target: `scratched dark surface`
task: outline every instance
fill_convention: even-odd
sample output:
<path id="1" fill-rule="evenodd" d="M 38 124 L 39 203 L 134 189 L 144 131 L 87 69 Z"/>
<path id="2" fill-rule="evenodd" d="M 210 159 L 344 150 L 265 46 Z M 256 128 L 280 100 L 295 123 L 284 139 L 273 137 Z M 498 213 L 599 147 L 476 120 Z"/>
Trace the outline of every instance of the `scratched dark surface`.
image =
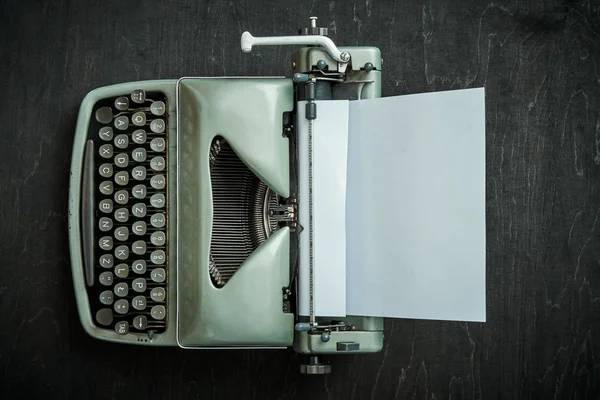
<path id="1" fill-rule="evenodd" d="M 0 398 L 267 398 L 398 399 L 484 398 L 488 399 L 557 398 L 587 399 L 600 397 L 600 42 L 600 5 L 591 2 L 521 1 L 343 1 L 300 3 L 278 0 L 237 3 L 218 1 L 76 1 L 30 2 L 10 0 L 0 4 Z M 259 75 L 289 74 L 290 48 L 258 48 L 250 55 L 239 52 L 239 36 L 244 29 L 260 35 L 293 34 L 314 13 L 339 44 L 380 46 L 384 57 L 383 94 L 390 95 L 485 86 L 487 114 L 487 324 L 401 320 L 387 320 L 385 348 L 380 354 L 334 358 L 332 375 L 309 377 L 297 373 L 299 358 L 290 351 L 185 351 L 174 348 L 140 348 L 108 344 L 88 338 L 78 322 L 72 288 L 67 240 L 67 184 L 75 120 L 81 99 L 90 89 L 118 82 L 184 76 Z"/>

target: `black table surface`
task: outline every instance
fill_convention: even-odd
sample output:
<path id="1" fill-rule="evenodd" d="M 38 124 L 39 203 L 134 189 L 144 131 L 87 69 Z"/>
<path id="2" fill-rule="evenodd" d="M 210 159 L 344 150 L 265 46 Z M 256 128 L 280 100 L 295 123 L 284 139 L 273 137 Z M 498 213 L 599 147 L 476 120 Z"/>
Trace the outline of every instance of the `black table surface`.
<path id="1" fill-rule="evenodd" d="M 600 6 L 590 1 L 397 1 L 367 0 L 363 2 L 330 1 L 301 3 L 288 0 L 232 1 L 74 1 L 30 2 L 10 0 L 0 4 L 0 398 L 257 398 L 399 399 L 482 398 L 598 398 L 600 394 L 600 82 Z M 290 75 L 291 48 L 260 47 L 250 54 L 241 53 L 238 40 L 245 29 L 259 36 L 294 34 L 315 14 L 339 45 L 378 45 L 384 57 L 383 92 L 385 96 L 476 87 L 486 87 L 487 188 L 487 323 L 386 320 L 384 350 L 374 355 L 333 357 L 331 376 L 303 376 L 298 373 L 300 358 L 291 351 L 187 351 L 174 348 L 148 348 L 104 343 L 86 336 L 78 320 L 71 279 L 67 237 L 67 193 L 71 150 L 78 107 L 85 94 L 94 88 L 120 82 L 187 76 Z"/>

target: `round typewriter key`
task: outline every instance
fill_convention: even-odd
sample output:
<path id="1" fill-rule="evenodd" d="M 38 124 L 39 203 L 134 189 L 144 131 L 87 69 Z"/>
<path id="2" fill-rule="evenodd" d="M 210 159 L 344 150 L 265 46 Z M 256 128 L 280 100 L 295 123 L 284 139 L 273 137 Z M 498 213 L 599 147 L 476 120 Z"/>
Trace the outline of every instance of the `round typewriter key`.
<path id="1" fill-rule="evenodd" d="M 157 231 L 152 233 L 150 239 L 151 243 L 155 245 L 156 246 L 162 246 L 165 244 L 166 238 L 165 233 L 162 231 Z"/>
<path id="2" fill-rule="evenodd" d="M 146 214 L 146 204 L 142 203 L 137 203 L 132 207 L 132 211 L 133 215 L 139 218 L 143 218 Z"/>
<path id="3" fill-rule="evenodd" d="M 112 127 L 106 126 L 107 127 L 102 127 L 99 131 L 99 138 L 105 141 L 110 141 L 113 137 L 113 131 Z"/>
<path id="4" fill-rule="evenodd" d="M 139 235 L 144 235 L 146 232 L 147 227 L 145 222 L 143 221 L 136 221 L 132 226 L 132 230 L 134 234 Z"/>
<path id="5" fill-rule="evenodd" d="M 141 293 L 145 291 L 146 289 L 146 282 L 145 278 L 141 278 L 141 277 L 133 280 L 132 285 L 133 290 L 139 293 Z"/>
<path id="6" fill-rule="evenodd" d="M 163 171 L 165 167 L 165 160 L 162 156 L 158 156 L 153 158 L 150 160 L 150 166 L 153 170 L 158 171 Z"/>
<path id="7" fill-rule="evenodd" d="M 115 158 L 115 163 L 118 167 L 122 168 L 126 168 L 128 166 L 129 162 L 129 158 L 128 154 L 124 153 L 119 153 Z"/>
<path id="8" fill-rule="evenodd" d="M 117 221 L 121 223 L 126 223 L 129 217 L 129 212 L 127 208 L 120 208 L 116 210 L 114 216 Z"/>
<path id="9" fill-rule="evenodd" d="M 165 186 L 165 177 L 162 175 L 155 175 L 151 178 L 150 182 L 151 186 L 156 189 L 163 189 Z"/>
<path id="10" fill-rule="evenodd" d="M 147 179 L 146 178 L 146 168 L 143 166 L 138 166 L 134 168 L 133 167 L 132 174 L 131 172 L 133 178 L 139 181 Z"/>
<path id="11" fill-rule="evenodd" d="M 129 304 L 127 300 L 125 299 L 120 299 L 115 302 L 114 307 L 115 311 L 120 314 L 125 314 L 128 312 L 129 308 Z"/>
<path id="12" fill-rule="evenodd" d="M 113 193 L 113 185 L 111 181 L 105 181 L 101 183 L 99 187 L 100 192 L 105 195 L 109 195 Z"/>
<path id="13" fill-rule="evenodd" d="M 140 104 L 146 101 L 146 94 L 144 90 L 140 89 L 137 89 L 132 92 L 130 96 L 133 102 Z"/>
<path id="14" fill-rule="evenodd" d="M 126 321 L 120 321 L 115 324 L 115 332 L 120 335 L 127 335 L 129 332 L 129 323 Z"/>
<path id="15" fill-rule="evenodd" d="M 113 225 L 113 220 L 107 217 L 101 217 L 99 221 L 99 228 L 101 231 L 106 232 L 112 229 Z"/>
<path id="16" fill-rule="evenodd" d="M 122 241 L 126 241 L 128 239 L 129 235 L 129 231 L 127 227 L 122 226 L 115 229 L 114 233 L 114 237 L 118 240 Z"/>
<path id="17" fill-rule="evenodd" d="M 136 329 L 141 330 L 145 330 L 147 327 L 147 317 L 144 315 L 137 315 L 133 320 L 133 325 Z M 145 309 L 145 304 L 144 307 Z"/>
<path id="18" fill-rule="evenodd" d="M 166 314 L 166 310 L 164 306 L 160 305 L 157 305 L 151 308 L 151 317 L 157 320 L 162 320 L 164 319 Z"/>
<path id="19" fill-rule="evenodd" d="M 107 268 L 112 268 L 114 264 L 114 259 L 112 255 L 110 254 L 104 254 L 99 258 L 99 262 L 102 267 Z"/>
<path id="20" fill-rule="evenodd" d="M 98 109 L 97 108 L 95 115 L 97 121 L 103 124 L 107 124 L 111 122 L 112 120 L 113 115 L 112 110 L 110 107 L 102 107 Z"/>
<path id="21" fill-rule="evenodd" d="M 165 129 L 165 124 L 164 120 L 160 119 L 156 119 L 152 121 L 151 120 L 150 127 L 151 131 L 155 133 L 163 133 Z"/>
<path id="22" fill-rule="evenodd" d="M 111 144 L 105 144 L 101 146 L 100 145 L 99 152 L 100 156 L 104 158 L 111 158 L 113 155 L 113 148 Z"/>
<path id="23" fill-rule="evenodd" d="M 137 129 L 139 130 L 135 130 L 132 134 L 132 139 L 134 143 L 139 144 L 144 144 L 146 141 L 146 132 L 142 129 Z"/>
<path id="24" fill-rule="evenodd" d="M 101 293 L 99 297 L 100 302 L 105 305 L 109 305 L 113 304 L 114 299 L 113 292 L 109 291 L 111 290 L 106 290 Z"/>
<path id="25" fill-rule="evenodd" d="M 161 265 L 164 264 L 165 260 L 165 252 L 162 250 L 156 250 L 151 253 L 151 254 L 150 258 L 152 263 L 157 265 Z"/>
<path id="26" fill-rule="evenodd" d="M 123 282 L 119 282 L 121 283 L 117 283 L 114 287 L 114 292 L 117 296 L 122 297 L 123 297 L 127 296 L 129 288 L 128 289 L 127 283 Z"/>
<path id="27" fill-rule="evenodd" d="M 117 277 L 122 278 L 127 278 L 129 274 L 129 267 L 127 264 L 123 263 L 116 265 L 114 272 Z"/>
<path id="28" fill-rule="evenodd" d="M 121 96 L 123 97 L 119 97 L 116 99 L 114 104 L 116 109 L 122 111 L 127 110 L 129 106 L 129 100 L 127 97 Z"/>
<path id="29" fill-rule="evenodd" d="M 166 293 L 164 288 L 160 287 L 156 287 L 151 290 L 150 295 L 151 299 L 154 301 L 159 302 L 163 302 L 165 298 Z"/>
<path id="30" fill-rule="evenodd" d="M 111 324 L 113 320 L 113 314 L 111 309 L 107 308 L 104 308 L 99 310 L 96 314 L 96 320 L 100 325 L 107 326 Z"/>
<path id="31" fill-rule="evenodd" d="M 135 273 L 140 274 L 144 274 L 146 271 L 146 262 L 143 260 L 136 260 L 132 265 L 132 269 Z"/>
<path id="32" fill-rule="evenodd" d="M 112 237 L 108 236 L 105 236 L 100 239 L 98 243 L 99 246 L 102 250 L 109 251 L 113 248 L 113 241 Z"/>
<path id="33" fill-rule="evenodd" d="M 142 148 L 136 148 L 132 153 L 132 158 L 137 162 L 142 162 L 146 160 L 146 149 Z"/>
<path id="34" fill-rule="evenodd" d="M 111 286 L 113 282 L 113 276 L 112 272 L 108 271 L 107 271 L 100 273 L 99 279 L 100 283 L 105 286 Z"/>
<path id="35" fill-rule="evenodd" d="M 127 129 L 129 125 L 129 121 L 127 117 L 128 116 L 120 116 L 114 119 L 114 125 L 117 129 L 121 130 L 125 130 Z"/>
<path id="36" fill-rule="evenodd" d="M 132 305 L 134 308 L 135 309 L 139 311 L 144 310 L 146 307 L 146 299 L 144 296 L 140 295 L 135 297 L 134 297 L 132 301 Z"/>
<path id="37" fill-rule="evenodd" d="M 129 199 L 129 193 L 125 190 L 120 190 L 116 192 L 114 198 L 116 202 L 122 205 L 127 204 L 127 203 Z"/>
<path id="38" fill-rule="evenodd" d="M 113 172 L 113 168 L 112 164 L 110 164 L 104 163 L 106 164 L 102 164 L 99 168 L 99 174 L 103 177 L 108 178 L 112 176 Z"/>
<path id="39" fill-rule="evenodd" d="M 115 250 L 115 257 L 120 260 L 124 260 L 128 258 L 129 256 L 129 250 L 128 246 L 124 245 L 119 245 Z"/>
<path id="40" fill-rule="evenodd" d="M 161 208 L 164 207 L 165 203 L 165 197 L 162 193 L 158 193 L 153 195 L 152 195 L 150 199 L 150 203 L 153 207 L 157 208 Z"/>
<path id="41" fill-rule="evenodd" d="M 121 135 L 117 135 L 114 141 L 115 146 L 120 149 L 124 149 L 127 148 L 129 141 L 128 136 L 124 134 L 119 134 Z"/>
<path id="42" fill-rule="evenodd" d="M 132 252 L 138 255 L 142 255 L 146 253 L 146 242 L 142 240 L 137 240 L 139 241 L 135 241 L 132 245 Z"/>
<path id="43" fill-rule="evenodd" d="M 153 101 L 155 102 L 151 103 L 150 110 L 152 114 L 159 116 L 163 115 L 165 112 L 165 103 L 161 101 Z"/>
<path id="44" fill-rule="evenodd" d="M 129 181 L 129 176 L 127 171 L 120 171 L 115 174 L 114 179 L 116 183 L 122 186 L 127 185 Z"/>
<path id="45" fill-rule="evenodd" d="M 162 138 L 156 138 L 152 140 L 150 144 L 151 149 L 156 152 L 162 152 L 165 150 L 166 144 L 165 140 Z"/>
<path id="46" fill-rule="evenodd" d="M 112 200 L 108 199 L 105 199 L 100 201 L 99 206 L 100 211 L 105 212 L 103 213 L 108 213 L 112 212 L 113 206 Z"/>
<path id="47" fill-rule="evenodd" d="M 161 283 L 165 281 L 166 277 L 166 273 L 164 269 L 162 268 L 156 268 L 151 271 L 151 278 L 154 282 Z"/>
<path id="48" fill-rule="evenodd" d="M 164 214 L 160 213 L 155 213 L 157 214 L 153 214 L 150 220 L 152 226 L 157 228 L 161 228 L 164 227 L 165 223 L 165 218 Z"/>
<path id="49" fill-rule="evenodd" d="M 137 184 L 139 185 L 134 186 L 132 190 L 132 193 L 135 198 L 139 199 L 143 199 L 146 197 L 147 189 L 146 191 L 146 186 L 142 184 Z"/>
<path id="50" fill-rule="evenodd" d="M 131 119 L 134 125 L 138 126 L 142 126 L 146 124 L 146 116 L 144 112 L 137 112 L 132 115 Z"/>

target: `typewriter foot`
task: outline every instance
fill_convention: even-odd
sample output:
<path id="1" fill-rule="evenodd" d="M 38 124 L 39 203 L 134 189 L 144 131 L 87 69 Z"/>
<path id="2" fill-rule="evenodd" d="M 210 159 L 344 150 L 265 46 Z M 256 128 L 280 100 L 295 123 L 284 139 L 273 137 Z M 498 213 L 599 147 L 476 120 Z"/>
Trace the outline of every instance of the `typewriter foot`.
<path id="1" fill-rule="evenodd" d="M 300 372 L 303 374 L 327 374 L 331 372 L 331 365 L 320 364 L 319 357 L 315 356 L 310 356 L 310 364 L 302 364 L 300 367 Z"/>

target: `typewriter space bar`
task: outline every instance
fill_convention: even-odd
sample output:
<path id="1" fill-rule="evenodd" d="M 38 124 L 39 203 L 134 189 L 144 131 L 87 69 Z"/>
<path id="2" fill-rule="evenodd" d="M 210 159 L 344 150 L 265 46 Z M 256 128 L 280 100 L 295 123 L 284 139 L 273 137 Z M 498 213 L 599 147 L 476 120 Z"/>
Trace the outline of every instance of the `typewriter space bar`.
<path id="1" fill-rule="evenodd" d="M 83 251 L 83 256 L 86 282 L 88 286 L 93 286 L 94 282 L 94 268 L 95 264 L 94 249 L 94 213 L 95 209 L 94 204 L 94 192 L 95 188 L 94 183 L 94 142 L 88 139 L 86 146 L 83 169 L 81 199 L 81 227 Z"/>

